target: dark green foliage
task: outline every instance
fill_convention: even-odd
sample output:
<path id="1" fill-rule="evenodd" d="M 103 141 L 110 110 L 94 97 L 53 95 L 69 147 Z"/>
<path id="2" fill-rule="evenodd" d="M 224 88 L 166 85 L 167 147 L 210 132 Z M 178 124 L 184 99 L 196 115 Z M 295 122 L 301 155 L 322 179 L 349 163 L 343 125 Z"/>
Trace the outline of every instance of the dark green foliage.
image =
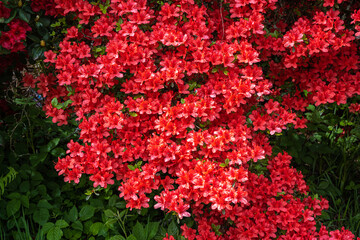
<path id="1" fill-rule="evenodd" d="M 350 113 L 345 106 L 339 106 L 335 104 L 316 107 L 310 105 L 306 114 L 307 119 L 312 122 L 308 124 L 308 128 L 300 131 L 290 130 L 280 137 L 276 139 L 276 146 L 275 151 L 286 150 L 294 159 L 293 166 L 304 174 L 306 182 L 310 188 L 310 194 L 316 197 L 322 196 L 329 201 L 330 208 L 322 214 L 320 221 L 332 230 L 339 229 L 343 226 L 353 232 L 356 236 L 360 236 L 360 127 L 360 118 L 359 114 Z"/>

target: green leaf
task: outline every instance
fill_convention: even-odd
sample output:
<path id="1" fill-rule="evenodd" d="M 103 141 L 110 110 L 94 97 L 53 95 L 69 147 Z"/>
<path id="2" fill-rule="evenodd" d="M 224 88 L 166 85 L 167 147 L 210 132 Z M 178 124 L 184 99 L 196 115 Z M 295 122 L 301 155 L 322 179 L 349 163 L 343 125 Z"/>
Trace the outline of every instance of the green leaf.
<path id="1" fill-rule="evenodd" d="M 60 138 L 55 138 L 51 140 L 47 145 L 47 152 L 49 152 L 53 149 L 59 144 L 60 140 Z"/>
<path id="2" fill-rule="evenodd" d="M 30 14 L 26 12 L 22 9 L 20 9 L 19 12 L 19 18 L 24 21 L 28 23 L 29 23 L 31 16 Z"/>
<path id="3" fill-rule="evenodd" d="M 34 42 L 39 43 L 41 39 L 38 37 L 32 34 L 30 34 L 26 36 Z"/>
<path id="4" fill-rule="evenodd" d="M 80 218 L 81 221 L 82 219 L 82 221 L 90 219 L 92 217 L 93 217 L 95 210 L 95 208 L 89 205 L 85 205 L 87 206 L 82 207 L 82 209 L 81 209 L 79 214 Z"/>
<path id="5" fill-rule="evenodd" d="M 145 240 L 146 238 L 144 229 L 142 225 L 143 224 L 140 224 L 137 220 L 137 222 L 134 227 L 132 232 L 134 236 L 138 239 L 143 239 Z"/>
<path id="6" fill-rule="evenodd" d="M 49 26 L 51 21 L 49 20 L 51 19 L 43 17 L 39 19 L 38 22 L 40 22 L 44 25 L 42 26 L 48 27 Z"/>
<path id="7" fill-rule="evenodd" d="M 20 199 L 21 198 L 21 194 L 16 192 L 14 192 L 6 196 L 8 199 Z"/>
<path id="8" fill-rule="evenodd" d="M 43 199 L 39 201 L 37 205 L 38 208 L 43 208 L 50 209 L 54 207 L 49 203 L 48 202 L 46 199 Z"/>
<path id="9" fill-rule="evenodd" d="M 51 100 L 51 105 L 56 108 L 59 103 L 57 98 L 56 97 Z"/>
<path id="10" fill-rule="evenodd" d="M 138 239 L 132 234 L 130 235 L 125 239 L 128 240 L 141 240 L 143 239 Z"/>
<path id="11" fill-rule="evenodd" d="M 109 218 L 111 217 L 115 217 L 116 216 L 116 212 L 115 214 L 112 210 L 109 209 L 106 209 L 104 212 L 105 216 Z"/>
<path id="12" fill-rule="evenodd" d="M 18 199 L 14 199 L 10 201 L 9 201 L 6 206 L 6 209 L 8 217 L 9 217 L 13 215 L 20 209 L 21 201 Z"/>
<path id="13" fill-rule="evenodd" d="M 167 231 L 169 235 L 175 236 L 179 234 L 179 229 L 177 225 L 174 220 L 169 224 Z"/>
<path id="14" fill-rule="evenodd" d="M 52 150 L 51 151 L 51 155 L 57 157 L 61 157 L 65 155 L 66 153 L 64 149 L 60 147 L 58 147 Z"/>
<path id="15" fill-rule="evenodd" d="M 26 195 L 22 195 L 20 199 L 22 204 L 24 207 L 29 208 L 29 199 Z"/>
<path id="16" fill-rule="evenodd" d="M 76 221 L 71 225 L 73 229 L 78 230 L 82 232 L 83 230 L 83 225 L 80 221 Z"/>
<path id="17" fill-rule="evenodd" d="M 19 186 L 20 193 L 21 192 L 28 192 L 30 189 L 30 185 L 29 181 L 23 181 Z"/>
<path id="18" fill-rule="evenodd" d="M 58 227 L 55 226 L 49 230 L 47 234 L 47 240 L 60 240 L 63 235 L 63 234 L 62 230 Z"/>
<path id="19" fill-rule="evenodd" d="M 68 214 L 69 219 L 71 222 L 75 222 L 77 220 L 78 216 L 78 211 L 76 207 L 77 206 L 73 206 L 71 210 L 69 212 L 69 216 Z"/>
<path id="20" fill-rule="evenodd" d="M 66 221 L 61 219 L 62 220 L 57 220 L 55 224 L 55 226 L 56 226 L 60 228 L 65 228 L 69 226 L 69 225 Z"/>
<path id="21" fill-rule="evenodd" d="M 95 222 L 97 223 L 93 223 L 90 227 L 90 232 L 94 235 L 98 235 L 98 234 L 100 230 L 104 225 L 104 224 L 100 222 Z"/>
<path id="22" fill-rule="evenodd" d="M 159 228 L 160 222 L 152 222 L 148 223 L 146 227 L 151 231 L 148 234 L 148 238 L 146 239 L 150 240 L 155 237 L 157 233 Z"/>
<path id="23" fill-rule="evenodd" d="M 33 48 L 31 52 L 32 53 L 32 57 L 35 61 L 36 60 L 41 57 L 42 57 L 45 50 L 44 49 L 44 48 L 39 45 L 38 46 Z"/>
<path id="24" fill-rule="evenodd" d="M 324 189 L 328 188 L 329 184 L 329 182 L 324 181 L 320 183 L 318 187 L 320 189 Z"/>
<path id="25" fill-rule="evenodd" d="M 37 223 L 41 225 L 45 224 L 48 220 L 50 216 L 48 209 L 44 208 L 39 208 L 41 209 L 37 209 L 34 213 L 33 216 L 33 220 Z"/>
<path id="26" fill-rule="evenodd" d="M 44 224 L 42 228 L 42 232 L 45 234 L 48 233 L 49 230 L 55 226 L 54 223 L 50 222 L 48 222 Z"/>
<path id="27" fill-rule="evenodd" d="M 116 236 L 112 236 L 109 240 L 126 240 L 123 236 L 119 235 L 114 235 Z"/>
<path id="28" fill-rule="evenodd" d="M 127 165 L 128 168 L 133 171 L 136 169 L 138 168 L 132 165 Z"/>
<path id="29" fill-rule="evenodd" d="M 32 166 L 36 166 L 40 163 L 44 161 L 46 158 L 48 153 L 46 152 L 41 152 L 39 153 L 30 155 L 30 162 Z"/>

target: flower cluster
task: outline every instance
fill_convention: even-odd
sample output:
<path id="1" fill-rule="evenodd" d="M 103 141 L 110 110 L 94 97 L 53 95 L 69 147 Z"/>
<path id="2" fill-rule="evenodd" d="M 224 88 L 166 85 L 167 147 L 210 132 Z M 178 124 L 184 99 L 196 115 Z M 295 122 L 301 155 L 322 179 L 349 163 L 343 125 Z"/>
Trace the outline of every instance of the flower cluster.
<path id="1" fill-rule="evenodd" d="M 0 46 L 12 52 L 16 52 L 23 51 L 25 50 L 25 46 L 23 42 L 26 38 L 26 33 L 31 30 L 30 26 L 25 22 L 19 19 L 15 19 L 8 23 L 8 28 L 9 26 L 10 30 L 5 32 L 2 32 L 0 38 Z"/>
<path id="2" fill-rule="evenodd" d="M 77 119 L 80 130 L 80 141 L 68 143 L 67 157 L 59 159 L 55 167 L 59 174 L 65 176 L 65 181 L 78 183 L 83 174 L 89 175 L 95 186 L 105 187 L 116 180 L 120 181 L 119 192 L 131 210 L 150 207 L 150 193 L 155 193 L 155 208 L 176 213 L 179 219 L 193 215 L 198 226 L 195 230 L 183 225 L 183 235 L 189 239 L 341 239 L 351 239 L 353 235 L 345 229 L 329 233 L 323 226 L 317 233 L 314 220 L 327 206 L 327 201 L 310 198 L 302 174 L 289 166 L 291 157 L 285 153 L 272 157 L 272 149 L 267 134 L 274 135 L 291 127 L 306 128 L 303 113 L 309 104 L 318 105 L 328 103 L 346 104 L 348 99 L 360 93 L 356 34 L 348 28 L 338 11 L 325 9 L 335 1 L 325 1 L 323 11 L 305 9 L 306 13 L 291 23 L 285 23 L 286 16 L 274 16 L 276 11 L 288 12 L 292 8 L 284 4 L 277 4 L 277 0 L 241 0 L 211 1 L 177 0 L 159 5 L 156 1 L 113 0 L 103 3 L 78 0 L 54 0 L 58 14 L 70 17 L 77 24 L 67 29 L 67 34 L 59 45 L 45 54 L 48 73 L 35 77 L 28 74 L 24 77 L 25 85 L 36 88 L 45 99 L 44 111 L 60 125 L 65 124 L 71 116 Z M 259 176 L 250 170 L 250 165 L 259 161 L 268 161 L 268 172 Z"/>

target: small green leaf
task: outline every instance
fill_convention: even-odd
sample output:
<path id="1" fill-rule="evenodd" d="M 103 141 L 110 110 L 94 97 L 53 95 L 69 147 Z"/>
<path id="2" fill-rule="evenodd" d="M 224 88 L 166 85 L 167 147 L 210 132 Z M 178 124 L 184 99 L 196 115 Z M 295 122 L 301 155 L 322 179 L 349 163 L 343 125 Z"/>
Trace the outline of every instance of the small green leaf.
<path id="1" fill-rule="evenodd" d="M 126 240 L 123 236 L 119 235 L 114 235 L 116 236 L 112 236 L 109 240 Z"/>
<path id="2" fill-rule="evenodd" d="M 61 219 L 62 220 L 57 220 L 55 224 L 55 226 L 56 226 L 60 228 L 65 228 L 69 226 L 69 225 L 66 221 Z"/>
<path id="3" fill-rule="evenodd" d="M 6 209 L 8 217 L 9 217 L 13 215 L 20 209 L 21 201 L 18 199 L 14 199 L 10 201 L 9 201 L 6 206 Z"/>
<path id="4" fill-rule="evenodd" d="M 125 239 L 128 240 L 140 240 L 142 239 L 138 239 L 132 234 L 130 235 Z"/>
<path id="5" fill-rule="evenodd" d="M 47 152 L 42 152 L 38 153 L 30 155 L 30 162 L 32 166 L 37 166 L 37 165 L 45 160 L 47 156 Z"/>
<path id="6" fill-rule="evenodd" d="M 115 217 L 116 215 L 112 210 L 108 209 L 107 208 L 104 212 L 105 216 L 108 217 Z"/>
<path id="7" fill-rule="evenodd" d="M 137 167 L 132 165 L 127 165 L 130 170 L 135 171 L 133 170 L 137 169 Z"/>
<path id="8" fill-rule="evenodd" d="M 20 9 L 19 12 L 19 18 L 24 21 L 28 23 L 29 23 L 31 16 L 30 14 L 26 12 L 22 9 Z"/>
<path id="9" fill-rule="evenodd" d="M 40 22 L 44 25 L 42 26 L 48 27 L 49 26 L 51 22 L 49 18 L 47 18 L 43 17 L 39 19 L 38 22 Z"/>
<path id="10" fill-rule="evenodd" d="M 22 204 L 24 207 L 29 208 L 29 199 L 26 195 L 22 195 L 20 199 Z"/>
<path id="11" fill-rule="evenodd" d="M 103 223 L 99 222 L 95 222 L 97 223 L 93 223 L 90 227 L 90 232 L 94 235 L 98 235 L 99 232 L 102 227 L 104 226 Z"/>
<path id="12" fill-rule="evenodd" d="M 49 230 L 54 227 L 54 223 L 50 222 L 48 222 L 44 224 L 42 228 L 42 232 L 45 234 L 48 233 Z"/>
<path id="13" fill-rule="evenodd" d="M 61 157 L 65 155 L 66 153 L 64 149 L 60 147 L 58 147 L 52 150 L 51 151 L 51 155 L 57 157 Z"/>
<path id="14" fill-rule="evenodd" d="M 46 147 L 47 152 L 49 152 L 53 149 L 59 144 L 60 140 L 60 138 L 56 138 L 52 139 L 47 145 L 47 149 Z"/>
<path id="15" fill-rule="evenodd" d="M 77 206 L 73 206 L 71 210 L 70 210 L 68 215 L 69 219 L 71 222 L 75 222 L 77 220 L 78 216 L 78 211 L 76 207 Z"/>
<path id="16" fill-rule="evenodd" d="M 95 208 L 89 205 L 85 205 L 87 206 L 82 207 L 82 209 L 81 209 L 79 214 L 80 218 L 81 221 L 82 219 L 82 221 L 90 219 L 92 216 L 93 218 L 93 216 L 95 212 Z"/>
<path id="17" fill-rule="evenodd" d="M 46 199 L 43 199 L 39 201 L 37 205 L 38 208 L 43 208 L 50 209 L 54 207 L 49 203 L 48 202 Z"/>
<path id="18" fill-rule="evenodd" d="M 8 199 L 20 199 L 21 198 L 21 194 L 16 192 L 14 192 L 6 196 Z"/>
<path id="19" fill-rule="evenodd" d="M 73 229 L 78 230 L 82 232 L 83 230 L 83 225 L 80 221 L 76 221 L 71 225 Z"/>
<path id="20" fill-rule="evenodd" d="M 179 234 L 179 229 L 177 225 L 174 220 L 169 224 L 167 231 L 169 235 L 175 236 Z"/>
<path id="21" fill-rule="evenodd" d="M 56 108 L 59 103 L 58 104 L 58 100 L 56 97 L 51 100 L 51 105 Z"/>
<path id="22" fill-rule="evenodd" d="M 133 229 L 133 232 L 132 230 L 134 237 L 135 235 L 136 239 L 146 239 L 145 232 L 143 226 L 138 222 L 137 222 Z"/>
<path id="23" fill-rule="evenodd" d="M 45 50 L 44 49 L 44 48 L 39 45 L 38 46 L 33 48 L 31 52 L 32 53 L 32 57 L 35 61 L 36 60 L 43 56 Z"/>
<path id="24" fill-rule="evenodd" d="M 150 240 L 155 237 L 157 233 L 159 228 L 160 222 L 151 222 L 147 224 L 147 226 L 150 231 L 148 234 L 148 239 Z"/>
<path id="25" fill-rule="evenodd" d="M 44 208 L 39 208 L 41 209 L 37 209 L 34 213 L 33 216 L 33 220 L 37 223 L 41 225 L 45 224 L 48 220 L 50 216 L 48 209 Z"/>
<path id="26" fill-rule="evenodd" d="M 38 37 L 34 35 L 30 34 L 26 36 L 34 42 L 39 43 L 41 39 Z"/>
<path id="27" fill-rule="evenodd" d="M 49 230 L 47 234 L 47 240 L 60 240 L 63 235 L 63 234 L 62 230 L 58 227 L 55 226 Z"/>
<path id="28" fill-rule="evenodd" d="M 324 181 L 320 183 L 318 187 L 320 189 L 324 189 L 328 188 L 329 184 L 329 182 Z"/>

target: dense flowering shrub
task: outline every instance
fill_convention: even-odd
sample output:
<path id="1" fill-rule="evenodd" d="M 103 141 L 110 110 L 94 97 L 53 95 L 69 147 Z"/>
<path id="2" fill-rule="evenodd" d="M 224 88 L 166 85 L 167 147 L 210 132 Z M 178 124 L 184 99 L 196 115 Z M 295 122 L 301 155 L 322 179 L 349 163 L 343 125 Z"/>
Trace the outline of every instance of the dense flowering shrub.
<path id="1" fill-rule="evenodd" d="M 179 0 L 162 2 L 148 1 L 124 1 L 116 0 L 97 2 L 78 0 L 55 0 L 45 6 L 43 1 L 33 1 L 32 7 L 65 16 L 72 24 L 60 45 L 45 53 L 47 68 L 40 76 L 24 75 L 25 85 L 35 88 L 45 99 L 44 109 L 57 125 L 67 124 L 70 118 L 75 117 L 81 130 L 79 141 L 71 141 L 68 146 L 67 156 L 58 160 L 55 167 L 66 181 L 78 183 L 81 176 L 87 174 L 96 186 L 106 187 L 116 179 L 120 182 L 119 191 L 130 209 L 149 208 L 150 193 L 155 193 L 155 208 L 176 213 L 179 219 L 193 215 L 198 225 L 193 229 L 183 225 L 183 236 L 190 239 L 353 239 L 355 235 L 344 229 L 329 233 L 324 226 L 316 232 L 315 219 L 327 205 L 327 200 L 310 198 L 301 173 L 290 167 L 291 157 L 286 153 L 273 156 L 268 136 L 280 133 L 290 127 L 307 128 L 303 113 L 310 104 L 317 105 L 329 103 L 346 104 L 360 93 L 358 45 L 356 38 L 359 20 L 357 6 L 346 1 L 306 1 L 240 0 L 210 1 Z M 266 163 L 268 169 L 262 173 L 254 172 L 251 166 L 258 162 Z M 355 102 L 350 108 L 359 111 Z"/>

